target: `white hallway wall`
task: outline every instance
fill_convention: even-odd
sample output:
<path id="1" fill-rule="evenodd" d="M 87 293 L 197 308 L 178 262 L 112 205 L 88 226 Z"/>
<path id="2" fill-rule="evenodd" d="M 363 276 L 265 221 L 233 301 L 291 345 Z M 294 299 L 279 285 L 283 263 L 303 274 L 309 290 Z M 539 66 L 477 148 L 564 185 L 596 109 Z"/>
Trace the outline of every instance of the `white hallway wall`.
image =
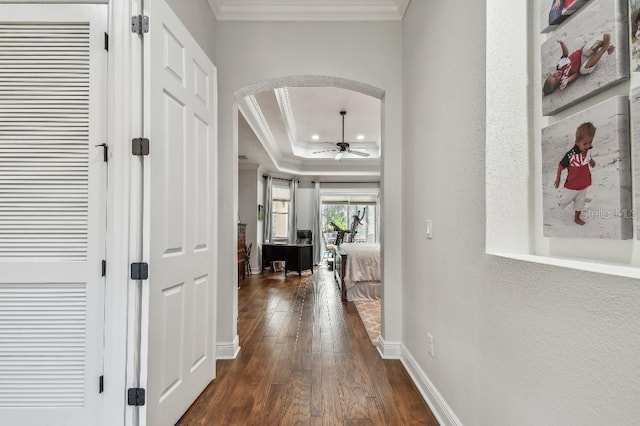
<path id="1" fill-rule="evenodd" d="M 258 182 L 261 178 L 261 174 L 257 167 L 253 169 L 243 169 L 239 170 L 239 184 L 238 203 L 240 223 L 246 223 L 246 245 L 252 244 L 252 251 L 250 255 L 251 271 L 259 271 L 258 262 L 258 257 L 256 254 L 258 245 L 258 223 L 257 219 L 258 193 Z"/>
<path id="2" fill-rule="evenodd" d="M 238 188 L 237 175 L 237 147 L 234 143 L 237 124 L 234 92 L 263 80 L 296 75 L 320 75 L 344 78 L 372 85 L 385 91 L 384 140 L 386 145 L 383 165 L 385 200 L 384 220 L 400 225 L 400 210 L 395 207 L 401 205 L 400 188 L 401 146 L 401 22 L 363 23 L 254 22 L 232 22 L 222 21 L 217 23 L 216 44 L 219 96 L 219 177 L 226 183 L 220 190 L 220 239 L 219 252 L 220 256 L 218 322 L 218 343 L 225 345 L 235 341 L 237 334 L 237 291 L 233 268 L 224 265 L 234 265 L 234 226 L 237 219 L 237 211 L 233 201 Z M 400 234 L 395 232 L 385 236 L 385 243 L 394 249 L 385 252 L 385 307 L 384 332 L 386 340 L 399 341 L 401 337 L 401 289 Z"/>
<path id="3" fill-rule="evenodd" d="M 638 281 L 485 255 L 485 2 L 454 0 L 443 2 L 412 1 L 405 17 L 403 31 L 403 163 L 402 180 L 403 202 L 403 343 L 464 425 L 566 425 L 637 424 L 640 414 L 640 285 Z M 424 219 L 433 219 L 434 239 L 424 239 Z M 434 335 L 435 357 L 427 353 L 426 333 Z M 518 49 L 505 54 L 526 54 Z"/>

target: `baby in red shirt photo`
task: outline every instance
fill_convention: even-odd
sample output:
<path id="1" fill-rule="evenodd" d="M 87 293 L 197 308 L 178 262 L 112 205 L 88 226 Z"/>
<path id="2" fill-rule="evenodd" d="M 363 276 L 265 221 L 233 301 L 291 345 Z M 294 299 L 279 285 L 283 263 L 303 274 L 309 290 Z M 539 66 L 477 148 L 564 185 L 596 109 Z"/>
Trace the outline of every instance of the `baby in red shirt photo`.
<path id="1" fill-rule="evenodd" d="M 586 223 L 580 217 L 585 204 L 587 189 L 591 184 L 591 173 L 590 168 L 595 167 L 596 163 L 591 157 L 591 149 L 596 130 L 595 126 L 590 122 L 584 122 L 576 129 L 575 143 L 574 147 L 565 154 L 558 165 L 554 187 L 558 188 L 560 184 L 562 170 L 567 169 L 568 171 L 561 197 L 558 205 L 563 208 L 572 203 L 574 207 L 574 222 L 579 225 L 583 225 Z"/>

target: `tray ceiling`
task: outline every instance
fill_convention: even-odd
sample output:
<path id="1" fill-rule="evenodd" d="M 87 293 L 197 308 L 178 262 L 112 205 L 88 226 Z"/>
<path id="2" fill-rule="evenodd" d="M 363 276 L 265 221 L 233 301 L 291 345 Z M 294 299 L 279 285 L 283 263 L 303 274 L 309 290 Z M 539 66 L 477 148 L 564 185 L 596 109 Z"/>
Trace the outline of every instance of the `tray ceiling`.
<path id="1" fill-rule="evenodd" d="M 239 120 L 239 157 L 239 166 L 259 165 L 266 170 L 302 176 L 356 176 L 376 178 L 380 172 L 381 132 L 381 103 L 379 99 L 351 90 L 332 87 L 284 87 L 261 92 L 243 98 L 238 105 L 244 119 Z M 365 158 L 350 154 L 336 161 L 336 142 L 342 142 L 342 110 L 346 111 L 344 131 L 344 140 L 349 143 L 352 149 L 365 151 L 370 155 Z"/>

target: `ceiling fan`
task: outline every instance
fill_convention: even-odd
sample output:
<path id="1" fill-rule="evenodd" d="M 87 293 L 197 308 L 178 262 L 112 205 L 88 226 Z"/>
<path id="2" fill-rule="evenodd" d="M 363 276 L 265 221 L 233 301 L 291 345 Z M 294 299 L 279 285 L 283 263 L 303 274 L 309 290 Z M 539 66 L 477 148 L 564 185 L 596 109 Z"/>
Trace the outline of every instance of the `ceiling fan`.
<path id="1" fill-rule="evenodd" d="M 327 152 L 337 152 L 335 159 L 337 160 L 341 160 L 345 154 L 351 154 L 362 157 L 369 157 L 370 155 L 366 150 L 360 149 L 351 149 L 349 143 L 344 141 L 344 124 L 345 116 L 347 112 L 343 110 L 339 112 L 342 117 L 342 141 L 335 143 L 336 147 L 335 148 L 312 152 L 312 154 L 317 154 Z"/>

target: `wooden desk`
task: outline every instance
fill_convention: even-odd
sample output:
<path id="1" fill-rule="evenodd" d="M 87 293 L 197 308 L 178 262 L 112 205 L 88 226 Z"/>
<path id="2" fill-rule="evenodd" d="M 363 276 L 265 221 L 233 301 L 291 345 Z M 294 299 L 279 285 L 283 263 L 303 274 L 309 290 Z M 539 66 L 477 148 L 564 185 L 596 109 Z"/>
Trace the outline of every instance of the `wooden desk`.
<path id="1" fill-rule="evenodd" d="M 284 270 L 285 274 L 289 271 L 296 271 L 301 275 L 302 270 L 309 270 L 313 273 L 313 244 L 282 244 L 264 243 L 262 246 L 262 268 L 264 269 L 271 266 L 272 261 L 280 260 L 285 262 L 285 266 Z"/>

